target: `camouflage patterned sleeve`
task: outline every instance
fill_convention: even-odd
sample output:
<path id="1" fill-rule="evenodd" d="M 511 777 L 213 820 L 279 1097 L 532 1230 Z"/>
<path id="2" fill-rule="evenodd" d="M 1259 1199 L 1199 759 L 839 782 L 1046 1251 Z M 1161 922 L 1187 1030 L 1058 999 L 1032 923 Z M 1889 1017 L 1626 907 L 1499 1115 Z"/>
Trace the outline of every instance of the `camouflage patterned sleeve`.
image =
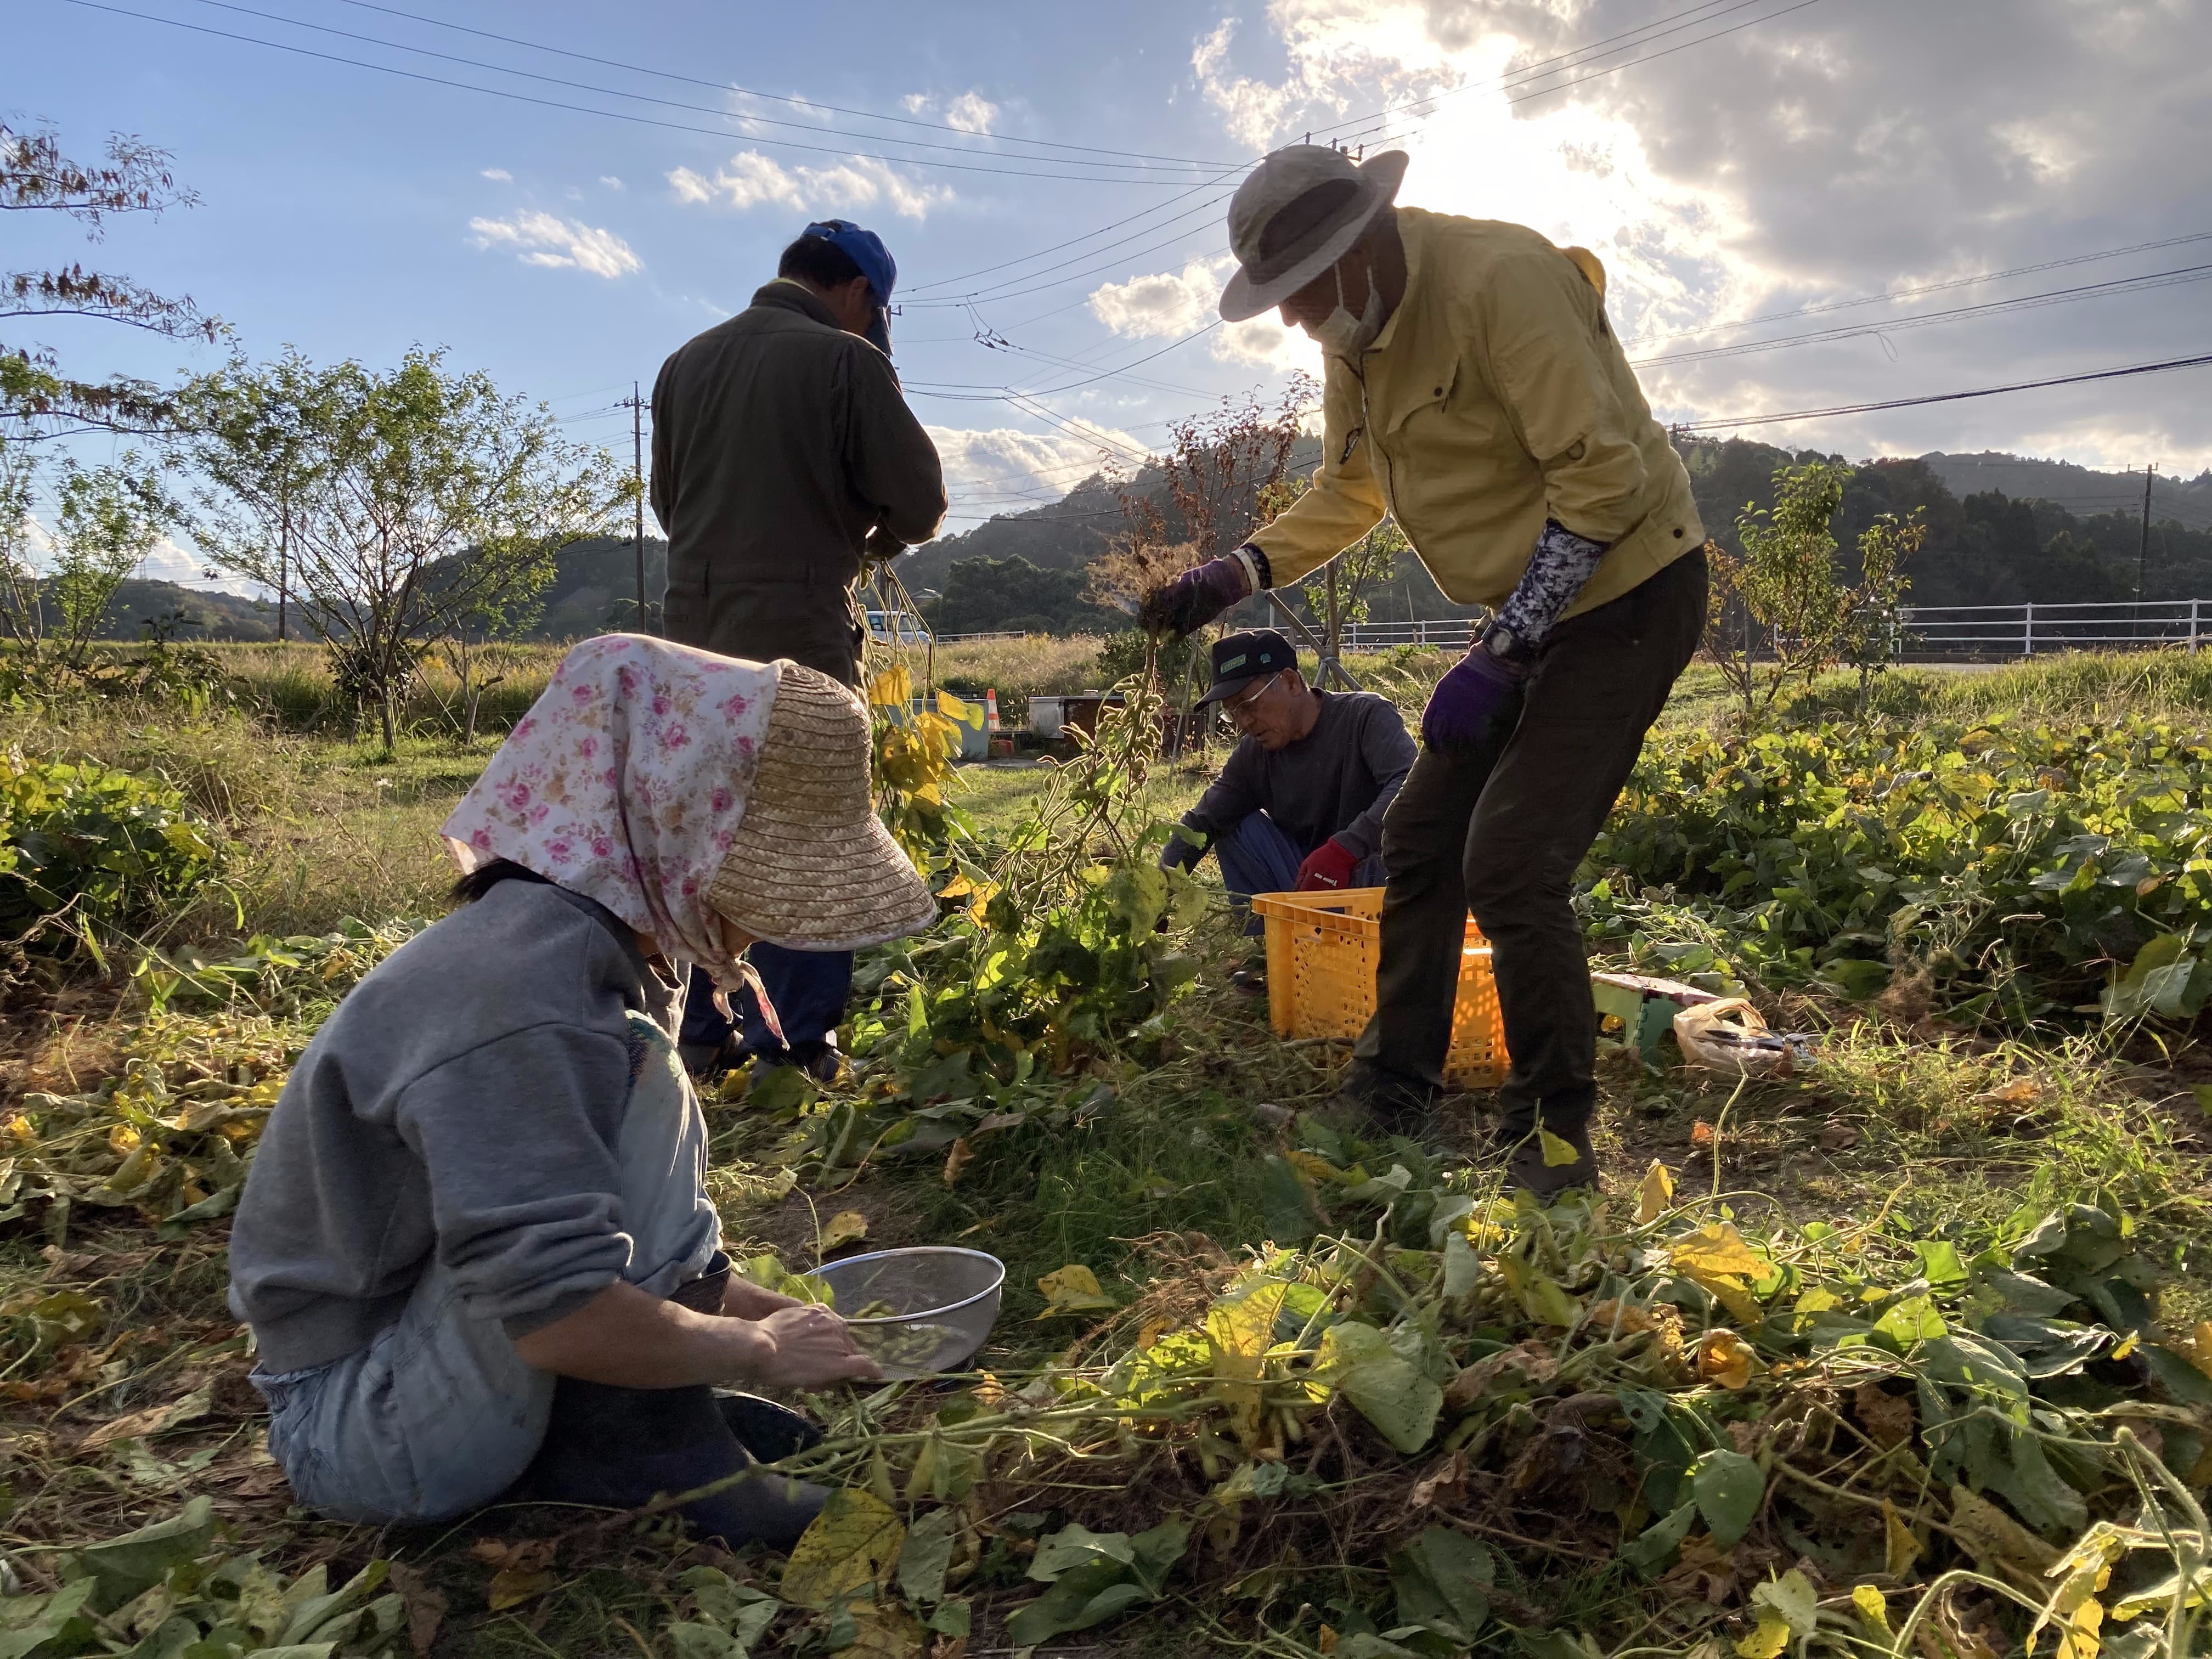
<path id="1" fill-rule="evenodd" d="M 1497 613 L 1496 622 L 1510 633 L 1514 645 L 1508 659 L 1522 660 L 1533 656 L 1559 618 L 1572 605 L 1599 567 L 1606 546 L 1573 533 L 1554 520 L 1547 520 L 1521 580 Z"/>

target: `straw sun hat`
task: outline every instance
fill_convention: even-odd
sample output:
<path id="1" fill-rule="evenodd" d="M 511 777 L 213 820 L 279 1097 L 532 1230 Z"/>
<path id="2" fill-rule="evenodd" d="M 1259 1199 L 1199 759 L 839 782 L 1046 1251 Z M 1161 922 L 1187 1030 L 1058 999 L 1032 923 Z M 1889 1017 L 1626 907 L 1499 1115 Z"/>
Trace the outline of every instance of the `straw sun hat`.
<path id="1" fill-rule="evenodd" d="M 871 792 L 871 736 L 868 713 L 853 692 L 827 676 L 787 659 L 779 661 L 777 689 L 745 808 L 731 848 L 707 892 L 715 911 L 765 942 L 798 951 L 851 951 L 919 931 L 935 917 L 935 900 L 876 815 Z"/>

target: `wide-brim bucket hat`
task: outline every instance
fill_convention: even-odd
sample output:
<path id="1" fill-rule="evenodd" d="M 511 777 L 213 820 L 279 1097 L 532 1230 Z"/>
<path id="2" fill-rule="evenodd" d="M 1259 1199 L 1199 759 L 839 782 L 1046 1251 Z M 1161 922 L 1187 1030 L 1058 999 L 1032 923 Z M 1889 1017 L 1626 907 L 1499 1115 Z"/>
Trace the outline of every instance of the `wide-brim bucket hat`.
<path id="1" fill-rule="evenodd" d="M 775 696 L 743 817 L 706 896 L 714 909 L 760 940 L 798 951 L 847 951 L 918 932 L 935 919 L 935 899 L 876 814 L 872 794 L 872 741 L 868 712 L 850 690 L 819 672 L 781 659 Z"/>
<path id="2" fill-rule="evenodd" d="M 1233 196 L 1227 217 L 1232 252 L 1240 264 L 1220 296 L 1219 313 L 1226 321 L 1243 321 L 1276 307 L 1321 276 L 1352 249 L 1378 216 L 1393 204 L 1410 159 L 1404 151 L 1384 151 L 1362 162 L 1332 147 L 1304 144 L 1276 149 L 1255 167 Z"/>

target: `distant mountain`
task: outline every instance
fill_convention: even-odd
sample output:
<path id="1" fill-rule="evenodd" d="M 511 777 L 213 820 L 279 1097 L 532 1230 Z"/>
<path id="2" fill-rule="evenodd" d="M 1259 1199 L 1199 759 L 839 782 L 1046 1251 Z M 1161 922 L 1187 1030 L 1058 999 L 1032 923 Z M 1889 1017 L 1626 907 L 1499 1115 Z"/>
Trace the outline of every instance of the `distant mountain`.
<path id="1" fill-rule="evenodd" d="M 1995 489 L 2014 499 L 2042 499 L 2084 516 L 2117 511 L 2141 516 L 2144 473 L 2097 471 L 2069 462 L 1989 452 L 1974 454 L 1948 454 L 1938 452 L 1917 458 L 1960 499 Z M 2212 527 L 2212 471 L 2185 481 L 2160 472 L 2154 477 L 2150 514 L 2154 524 L 2170 519 L 2193 529 Z"/>
<path id="2" fill-rule="evenodd" d="M 165 580 L 125 580 L 103 614 L 97 638 L 138 640 L 156 618 L 181 617 L 176 637 L 182 641 L 212 640 L 258 641 L 276 638 L 275 605 L 253 598 L 226 592 L 193 590 Z"/>

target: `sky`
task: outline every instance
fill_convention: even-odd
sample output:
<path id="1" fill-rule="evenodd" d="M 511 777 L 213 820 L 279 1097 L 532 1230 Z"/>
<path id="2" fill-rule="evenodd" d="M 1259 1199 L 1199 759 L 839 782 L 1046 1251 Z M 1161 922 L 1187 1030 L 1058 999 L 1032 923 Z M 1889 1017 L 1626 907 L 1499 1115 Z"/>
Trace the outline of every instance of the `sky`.
<path id="1" fill-rule="evenodd" d="M 669 0 L 623 7 L 512 0 L 46 0 L 12 21 L 0 112 L 90 159 L 113 131 L 168 149 L 198 206 L 111 224 L 99 246 L 46 215 L 9 216 L 7 269 L 78 260 L 198 301 L 234 331 L 223 346 L 195 348 L 79 319 L 11 325 L 1 339 L 52 346 L 71 372 L 168 375 L 215 366 L 227 349 L 387 365 L 418 342 L 551 406 L 573 437 L 630 452 L 629 393 L 683 341 L 742 307 L 808 220 L 841 215 L 878 231 L 899 263 L 895 362 L 945 459 L 957 530 L 1056 496 L 1107 457 L 1140 458 L 1175 420 L 1318 368 L 1318 352 L 1270 319 L 1217 326 L 1229 192 L 1259 154 L 1301 138 L 1410 152 L 1402 204 L 1526 224 L 1606 262 L 1609 309 L 1662 420 L 1711 422 L 1928 396 L 2212 353 L 2212 0 L 1284 0 L 1244 4 L 738 6 Z M 2212 466 L 2212 367 L 1741 429 L 1746 436 L 1863 457 L 1992 449 L 2189 476 Z M 165 546 L 147 574 L 191 575 L 190 550 Z"/>

